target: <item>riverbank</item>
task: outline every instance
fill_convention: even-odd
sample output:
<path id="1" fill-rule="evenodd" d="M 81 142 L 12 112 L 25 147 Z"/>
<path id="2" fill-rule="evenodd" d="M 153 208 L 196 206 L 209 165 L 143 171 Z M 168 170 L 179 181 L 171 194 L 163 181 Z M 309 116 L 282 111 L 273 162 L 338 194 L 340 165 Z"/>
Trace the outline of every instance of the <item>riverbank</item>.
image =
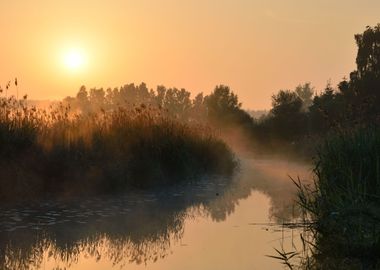
<path id="1" fill-rule="evenodd" d="M 303 235 L 303 239 L 313 239 L 309 241 L 304 241 L 305 246 L 301 257 L 301 264 L 292 269 L 379 269 L 380 263 L 378 256 L 380 249 L 380 153 L 380 131 L 375 127 L 355 130 L 340 132 L 326 139 L 319 149 L 314 161 L 315 184 L 311 186 L 307 186 L 295 181 L 299 189 L 298 201 L 303 212 L 305 224 L 310 224 Z"/>
<path id="2" fill-rule="evenodd" d="M 182 123 L 165 115 L 163 111 L 142 106 L 132 110 L 120 109 L 88 115 L 71 113 L 69 108 L 61 106 L 48 112 L 27 107 L 24 101 L 17 101 L 13 99 L 3 99 L 0 111 L 0 200 L 30 199 L 46 195 L 63 196 L 118 192 L 130 188 L 147 188 L 174 184 L 183 181 L 193 181 L 195 177 L 204 174 L 231 175 L 238 164 L 236 157 L 226 144 L 210 128 L 194 123 Z"/>

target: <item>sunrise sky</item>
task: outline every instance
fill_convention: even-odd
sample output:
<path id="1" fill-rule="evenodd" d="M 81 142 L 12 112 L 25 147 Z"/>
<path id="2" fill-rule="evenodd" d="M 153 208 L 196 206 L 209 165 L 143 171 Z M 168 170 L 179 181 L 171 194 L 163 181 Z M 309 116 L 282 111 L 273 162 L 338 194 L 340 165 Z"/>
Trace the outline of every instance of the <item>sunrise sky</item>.
<path id="1" fill-rule="evenodd" d="M 195 94 L 202 91 L 207 94 L 218 84 L 227 84 L 239 95 L 244 108 L 259 109 L 270 108 L 270 96 L 279 89 L 293 88 L 299 83 L 310 81 L 320 91 L 329 79 L 335 84 L 355 68 L 356 49 L 353 34 L 362 32 L 367 25 L 374 25 L 380 22 L 380 1 L 376 0 L 229 0 L 193 0 L 189 1 L 171 0 L 111 0 L 107 1 L 87 0 L 83 1 L 73 0 L 58 1 L 46 0 L 0 0 L 0 85 L 4 87 L 7 81 L 18 77 L 20 92 L 29 94 L 31 99 L 56 99 L 75 94 L 82 83 L 88 87 L 113 87 L 132 82 L 139 83 L 143 81 L 153 88 L 160 84 L 170 87 L 183 87 Z"/>

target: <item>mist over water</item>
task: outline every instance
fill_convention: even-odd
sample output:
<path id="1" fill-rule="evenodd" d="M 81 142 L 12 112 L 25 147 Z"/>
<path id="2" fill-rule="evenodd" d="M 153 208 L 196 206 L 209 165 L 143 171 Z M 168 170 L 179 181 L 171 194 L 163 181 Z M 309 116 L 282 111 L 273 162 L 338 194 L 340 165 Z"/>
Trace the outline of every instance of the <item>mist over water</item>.
<path id="1" fill-rule="evenodd" d="M 274 159 L 253 159 L 241 158 L 240 170 L 233 178 L 209 177 L 195 183 L 178 185 L 168 188 L 149 191 L 132 191 L 127 194 L 70 200 L 49 200 L 26 205 L 2 206 L 0 218 L 0 264 L 2 269 L 108 269 L 113 267 L 117 269 L 248 269 L 281 269 L 281 265 L 276 261 L 265 256 L 273 253 L 273 247 L 277 247 L 282 239 L 293 236 L 296 243 L 296 233 L 269 224 L 295 218 L 297 213 L 294 209 L 294 200 L 295 188 L 288 175 L 305 179 L 310 177 L 310 165 L 290 161 Z"/>
<path id="2" fill-rule="evenodd" d="M 0 2 L 0 20 L 3 24 L 0 75 L 0 270 L 169 269 L 283 269 L 380 269 L 380 25 L 374 0 L 343 4 L 338 1 L 254 1 L 120 1 L 54 1 Z"/>

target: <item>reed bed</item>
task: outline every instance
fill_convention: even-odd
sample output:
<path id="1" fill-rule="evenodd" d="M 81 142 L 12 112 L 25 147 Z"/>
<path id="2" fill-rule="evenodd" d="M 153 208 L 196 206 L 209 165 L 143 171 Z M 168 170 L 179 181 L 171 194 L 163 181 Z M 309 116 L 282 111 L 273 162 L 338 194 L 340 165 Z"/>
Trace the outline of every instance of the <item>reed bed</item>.
<path id="1" fill-rule="evenodd" d="M 290 269 L 380 269 L 380 262 L 379 258 L 380 250 L 380 130 L 376 128 L 367 128 L 345 131 L 341 131 L 329 136 L 321 146 L 315 159 L 315 181 L 313 186 L 305 186 L 299 181 L 294 181 L 299 189 L 298 201 L 304 213 L 305 224 L 308 224 L 302 238 L 304 245 L 304 249 L 300 257 L 301 263 L 292 265 Z M 286 252 L 281 254 L 286 256 Z"/>
<path id="2" fill-rule="evenodd" d="M 27 107 L 27 99 L 19 101 L 12 98 L 1 98 L 0 103 L 0 200 L 33 198 L 48 195 L 59 195 L 63 196 L 121 191 L 130 188 L 147 188 L 173 184 L 183 181 L 192 181 L 201 174 L 232 174 L 237 165 L 237 161 L 233 153 L 214 131 L 207 127 L 191 122 L 183 123 L 166 115 L 164 111 L 142 105 L 133 109 L 118 109 L 89 114 L 73 113 L 71 109 L 61 104 L 50 111 Z"/>

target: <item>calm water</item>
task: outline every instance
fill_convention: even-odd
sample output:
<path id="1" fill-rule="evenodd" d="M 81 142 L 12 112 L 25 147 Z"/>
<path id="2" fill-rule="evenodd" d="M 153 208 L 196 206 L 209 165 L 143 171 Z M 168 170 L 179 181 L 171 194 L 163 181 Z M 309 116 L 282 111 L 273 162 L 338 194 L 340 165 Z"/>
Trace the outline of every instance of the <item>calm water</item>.
<path id="1" fill-rule="evenodd" d="M 295 177 L 310 178 L 309 166 L 288 161 L 270 160 L 242 160 L 241 174 L 232 179 L 205 179 L 195 184 L 182 186 L 154 192 L 136 192 L 117 196 L 65 201 L 46 201 L 42 203 L 0 208 L 0 269 L 220 269 L 283 269 L 279 262 L 265 255 L 274 255 L 274 247 L 279 248 L 282 242 L 287 250 L 299 246 L 299 232 L 273 225 L 296 217 L 293 205 L 295 191 L 288 175 Z"/>

